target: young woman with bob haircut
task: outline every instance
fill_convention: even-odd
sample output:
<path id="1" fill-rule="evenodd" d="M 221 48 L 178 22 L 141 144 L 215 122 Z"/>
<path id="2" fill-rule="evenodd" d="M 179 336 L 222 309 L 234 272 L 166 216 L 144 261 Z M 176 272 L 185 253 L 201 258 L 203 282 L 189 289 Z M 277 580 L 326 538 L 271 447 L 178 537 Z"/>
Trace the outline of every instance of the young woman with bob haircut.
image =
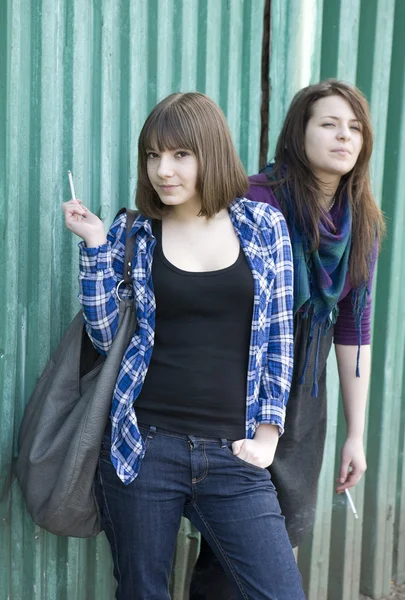
<path id="1" fill-rule="evenodd" d="M 243 199 L 249 182 L 234 148 L 226 121 L 217 105 L 201 93 L 172 94 L 155 107 L 147 119 L 139 137 L 137 205 L 139 213 L 130 232 L 135 238 L 132 276 L 138 325 L 123 359 L 112 402 L 110 418 L 102 444 L 96 486 L 103 525 L 112 550 L 118 600 L 169 599 L 168 585 L 177 532 L 182 515 L 187 516 L 208 540 L 241 599 L 305 600 L 301 581 L 269 471 L 280 435 L 284 429 L 285 408 L 291 384 L 293 352 L 293 279 L 291 247 L 286 223 L 280 212 L 263 203 Z M 87 330 L 97 351 L 107 354 L 117 330 L 117 284 L 122 278 L 125 240 L 126 214 L 118 216 L 106 236 L 102 222 L 78 201 L 69 201 L 64 206 L 66 226 L 84 240 L 80 245 L 80 294 Z"/>
<path id="2" fill-rule="evenodd" d="M 366 469 L 363 441 L 366 403 L 370 376 L 370 340 L 371 290 L 378 247 L 385 230 L 382 214 L 371 193 L 369 169 L 373 138 L 367 101 L 357 88 L 344 82 L 331 79 L 309 86 L 297 93 L 289 108 L 278 140 L 274 162 L 267 165 L 260 174 L 249 177 L 250 188 L 247 197 L 270 205 L 281 210 L 286 219 L 291 237 L 294 263 L 294 371 L 286 418 L 285 434 L 281 438 L 270 470 L 292 545 L 297 547 L 313 528 L 317 495 L 317 488 L 324 450 L 327 414 L 326 362 L 334 340 L 347 432 L 341 452 L 341 460 L 336 489 L 338 494 L 357 484 Z M 193 600 L 238 597 L 226 580 L 220 566 L 204 540 L 194 576 L 191 596 Z"/>

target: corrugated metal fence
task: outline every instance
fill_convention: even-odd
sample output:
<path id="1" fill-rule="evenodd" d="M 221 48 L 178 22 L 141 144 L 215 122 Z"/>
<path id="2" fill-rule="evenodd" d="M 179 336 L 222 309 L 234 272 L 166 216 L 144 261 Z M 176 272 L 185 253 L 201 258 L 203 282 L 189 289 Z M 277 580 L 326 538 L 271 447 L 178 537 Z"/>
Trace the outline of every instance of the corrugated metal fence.
<path id="1" fill-rule="evenodd" d="M 353 497 L 360 514 L 360 521 L 355 521 L 351 512 L 346 510 L 345 498 L 333 496 L 333 485 L 339 462 L 339 452 L 345 433 L 344 418 L 340 407 L 336 364 L 332 356 L 328 366 L 328 439 L 320 484 L 316 526 L 313 536 L 298 552 L 298 560 L 310 600 L 358 600 L 359 589 L 376 599 L 388 593 L 391 579 L 405 581 L 405 473 L 403 464 L 405 408 L 404 350 L 405 344 L 405 308 L 402 298 L 405 292 L 405 251 L 403 234 L 405 222 L 404 184 L 405 146 L 405 49 L 403 39 L 405 23 L 405 2 L 401 0 L 312 0 L 301 2 L 294 0 L 272 0 L 272 52 L 270 72 L 272 91 L 270 106 L 270 155 L 287 107 L 295 91 L 308 83 L 329 77 L 337 77 L 357 84 L 369 99 L 375 136 L 375 147 L 372 160 L 373 191 L 387 218 L 388 234 L 379 262 L 375 284 L 374 334 L 372 373 L 367 432 L 368 471 L 364 482 L 356 487 Z"/>
<path id="2" fill-rule="evenodd" d="M 0 490 L 6 479 L 16 448 L 16 435 L 27 398 L 51 351 L 77 309 L 77 244 L 63 227 L 60 204 L 69 197 L 66 170 L 73 170 L 78 195 L 109 223 L 120 206 L 132 204 L 136 180 L 136 141 L 144 118 L 157 101 L 172 91 L 202 90 L 220 103 L 228 118 L 235 141 L 249 174 L 258 169 L 260 125 L 261 50 L 264 0 L 3 0 L 0 22 L 0 156 L 5 167 L 0 170 L 0 282 Z M 368 472 L 366 482 L 354 494 L 362 520 L 354 522 L 342 499 L 333 497 L 335 453 L 344 432 L 338 401 L 336 366 L 331 360 L 329 427 L 326 457 L 320 485 L 318 516 L 314 535 L 297 555 L 310 600 L 357 600 L 359 587 L 378 598 L 387 591 L 392 576 L 405 581 L 405 469 L 403 460 L 405 410 L 404 385 L 405 310 L 400 291 L 405 292 L 404 207 L 405 122 L 405 65 L 402 39 L 405 22 L 404 0 L 272 0 L 271 53 L 270 154 L 292 93 L 309 82 L 334 75 L 357 83 L 370 99 L 376 138 L 373 166 L 374 190 L 388 218 L 388 236 L 377 272 L 372 384 L 368 428 Z M 110 600 L 114 589 L 109 552 L 103 536 L 93 540 L 61 539 L 33 527 L 15 482 L 0 506 L 0 600 Z M 178 552 L 173 587 L 176 600 L 180 600 L 188 549 L 196 543 L 185 530 Z"/>

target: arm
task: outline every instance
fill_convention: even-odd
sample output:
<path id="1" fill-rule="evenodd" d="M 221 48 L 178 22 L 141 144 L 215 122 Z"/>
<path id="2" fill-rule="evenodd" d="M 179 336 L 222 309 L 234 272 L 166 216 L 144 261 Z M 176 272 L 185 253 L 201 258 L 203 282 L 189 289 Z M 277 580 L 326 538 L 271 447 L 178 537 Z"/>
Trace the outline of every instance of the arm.
<path id="1" fill-rule="evenodd" d="M 360 359 L 360 377 L 356 377 L 355 368 L 357 353 L 357 346 L 335 344 L 335 346 L 343 403 L 344 412 L 347 425 L 347 436 L 341 452 L 341 466 L 336 491 L 340 492 L 357 484 L 366 469 L 366 461 L 364 452 L 363 439 L 365 420 L 366 405 L 370 376 L 371 353 L 369 344 L 361 346 Z M 349 467 L 353 468 L 349 472 Z"/>
<path id="2" fill-rule="evenodd" d="M 116 292 L 117 284 L 122 278 L 123 266 L 125 251 L 122 245 L 123 228 L 121 222 L 117 232 L 117 222 L 115 222 L 108 234 L 108 242 L 96 247 L 86 247 L 83 242 L 79 246 L 79 293 L 78 298 L 82 306 L 87 333 L 98 352 L 103 355 L 107 354 L 112 344 L 118 329 L 119 304 Z"/>
<path id="3" fill-rule="evenodd" d="M 80 250 L 79 261 L 79 300 L 82 305 L 87 332 L 94 346 L 101 354 L 106 355 L 111 346 L 118 328 L 118 302 L 116 294 L 116 287 L 118 282 L 122 277 L 125 249 L 125 215 L 120 216 L 115 220 L 106 238 L 103 223 L 79 202 L 71 201 L 63 205 L 66 227 L 84 240 L 79 245 Z"/>
<path id="4" fill-rule="evenodd" d="M 283 433 L 286 407 L 291 384 L 293 365 L 293 271 L 291 246 L 287 228 L 284 218 L 280 215 L 274 220 L 271 251 L 275 264 L 276 274 L 273 285 L 271 301 L 269 305 L 269 337 L 267 353 L 267 361 L 262 374 L 259 399 L 260 409 L 256 419 L 259 424 L 253 440 L 239 440 L 233 443 L 233 452 L 242 459 L 262 467 L 268 467 L 273 461 L 279 437 Z"/>
<path id="5" fill-rule="evenodd" d="M 371 315 L 372 309 L 371 290 L 373 282 L 378 249 L 378 245 L 376 241 L 373 250 L 368 287 L 367 303 L 365 307 L 361 324 L 361 340 L 359 369 L 361 377 L 355 377 L 358 346 L 358 334 L 353 313 L 352 296 L 351 290 L 339 302 L 339 315 L 334 331 L 334 339 L 345 418 L 347 426 L 347 437 L 341 451 L 341 463 L 338 481 L 337 493 L 354 486 L 360 479 L 366 469 L 366 462 L 363 443 L 363 437 L 366 407 L 370 375 L 371 354 L 370 350 L 371 332 Z M 348 471 L 350 466 L 353 471 Z"/>

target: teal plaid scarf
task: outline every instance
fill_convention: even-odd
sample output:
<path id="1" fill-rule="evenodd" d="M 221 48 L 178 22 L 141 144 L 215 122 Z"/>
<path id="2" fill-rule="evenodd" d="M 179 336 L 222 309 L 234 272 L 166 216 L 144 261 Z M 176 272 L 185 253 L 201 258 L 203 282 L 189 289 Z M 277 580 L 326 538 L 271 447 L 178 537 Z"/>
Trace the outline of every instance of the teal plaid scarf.
<path id="1" fill-rule="evenodd" d="M 343 290 L 348 272 L 351 241 L 352 220 L 350 206 L 348 201 L 343 201 L 336 232 L 331 232 L 325 224 L 325 219 L 320 219 L 319 224 L 320 241 L 318 249 L 313 252 L 309 252 L 308 241 L 299 230 L 294 218 L 294 208 L 291 192 L 285 185 L 275 191 L 276 195 L 282 195 L 282 205 L 286 207 L 287 219 L 290 234 L 293 253 L 294 273 L 294 315 L 299 311 L 312 320 L 307 344 L 305 361 L 300 383 L 304 381 L 316 324 L 318 326 L 312 395 L 317 397 L 318 391 L 318 384 L 317 380 L 319 348 L 321 332 L 326 333 L 330 326 L 335 324 L 338 314 L 338 302 Z M 353 308 L 358 336 L 358 351 L 356 369 L 356 375 L 359 376 L 359 362 L 361 339 L 361 321 L 367 298 L 367 285 L 363 285 L 352 291 Z M 263 170 L 269 180 L 274 182 L 273 171 L 274 164 L 268 164 Z"/>

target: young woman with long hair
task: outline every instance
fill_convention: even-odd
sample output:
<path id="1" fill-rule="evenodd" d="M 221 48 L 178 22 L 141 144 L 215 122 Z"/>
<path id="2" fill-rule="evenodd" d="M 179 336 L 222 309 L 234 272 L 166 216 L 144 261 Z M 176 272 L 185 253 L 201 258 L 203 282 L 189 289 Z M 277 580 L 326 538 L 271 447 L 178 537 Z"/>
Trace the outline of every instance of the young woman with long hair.
<path id="1" fill-rule="evenodd" d="M 369 168 L 373 139 L 367 101 L 358 89 L 342 81 L 327 80 L 303 89 L 296 94 L 288 110 L 277 144 L 274 162 L 267 165 L 260 174 L 250 177 L 248 198 L 268 204 L 281 210 L 287 221 L 292 243 L 294 266 L 294 365 L 293 380 L 287 410 L 285 433 L 280 439 L 270 470 L 292 545 L 297 547 L 314 526 L 318 482 L 324 450 L 327 402 L 326 362 L 334 340 L 347 432 L 342 451 L 336 491 L 340 493 L 356 484 L 367 469 L 363 441 L 366 403 L 370 374 L 370 339 L 371 289 L 378 246 L 384 232 L 384 220 L 371 192 Z M 203 539 L 200 557 L 194 574 L 191 599 L 231 598 L 235 597 L 207 543 Z"/>
<path id="2" fill-rule="evenodd" d="M 122 361 L 112 401 L 111 412 L 100 455 L 96 489 L 102 520 L 112 553 L 119 600 L 169 599 L 168 585 L 178 527 L 183 514 L 188 517 L 207 539 L 241 599 L 304 600 L 302 584 L 269 471 L 280 435 L 284 429 L 285 410 L 292 377 L 293 351 L 293 276 L 291 248 L 287 226 L 280 212 L 263 203 L 243 199 L 249 183 L 231 140 L 228 126 L 219 107 L 202 93 L 173 94 L 158 104 L 148 117 L 139 137 L 137 204 L 139 213 L 129 234 L 135 236 L 132 278 L 138 325 Z M 83 239 L 80 248 L 80 295 L 88 333 L 99 353 L 107 354 L 117 330 L 118 306 L 117 284 L 122 280 L 127 215 L 118 216 L 106 236 L 102 222 L 78 201 L 71 200 L 63 205 L 67 227 Z M 120 287 L 120 295 L 130 292 Z"/>

